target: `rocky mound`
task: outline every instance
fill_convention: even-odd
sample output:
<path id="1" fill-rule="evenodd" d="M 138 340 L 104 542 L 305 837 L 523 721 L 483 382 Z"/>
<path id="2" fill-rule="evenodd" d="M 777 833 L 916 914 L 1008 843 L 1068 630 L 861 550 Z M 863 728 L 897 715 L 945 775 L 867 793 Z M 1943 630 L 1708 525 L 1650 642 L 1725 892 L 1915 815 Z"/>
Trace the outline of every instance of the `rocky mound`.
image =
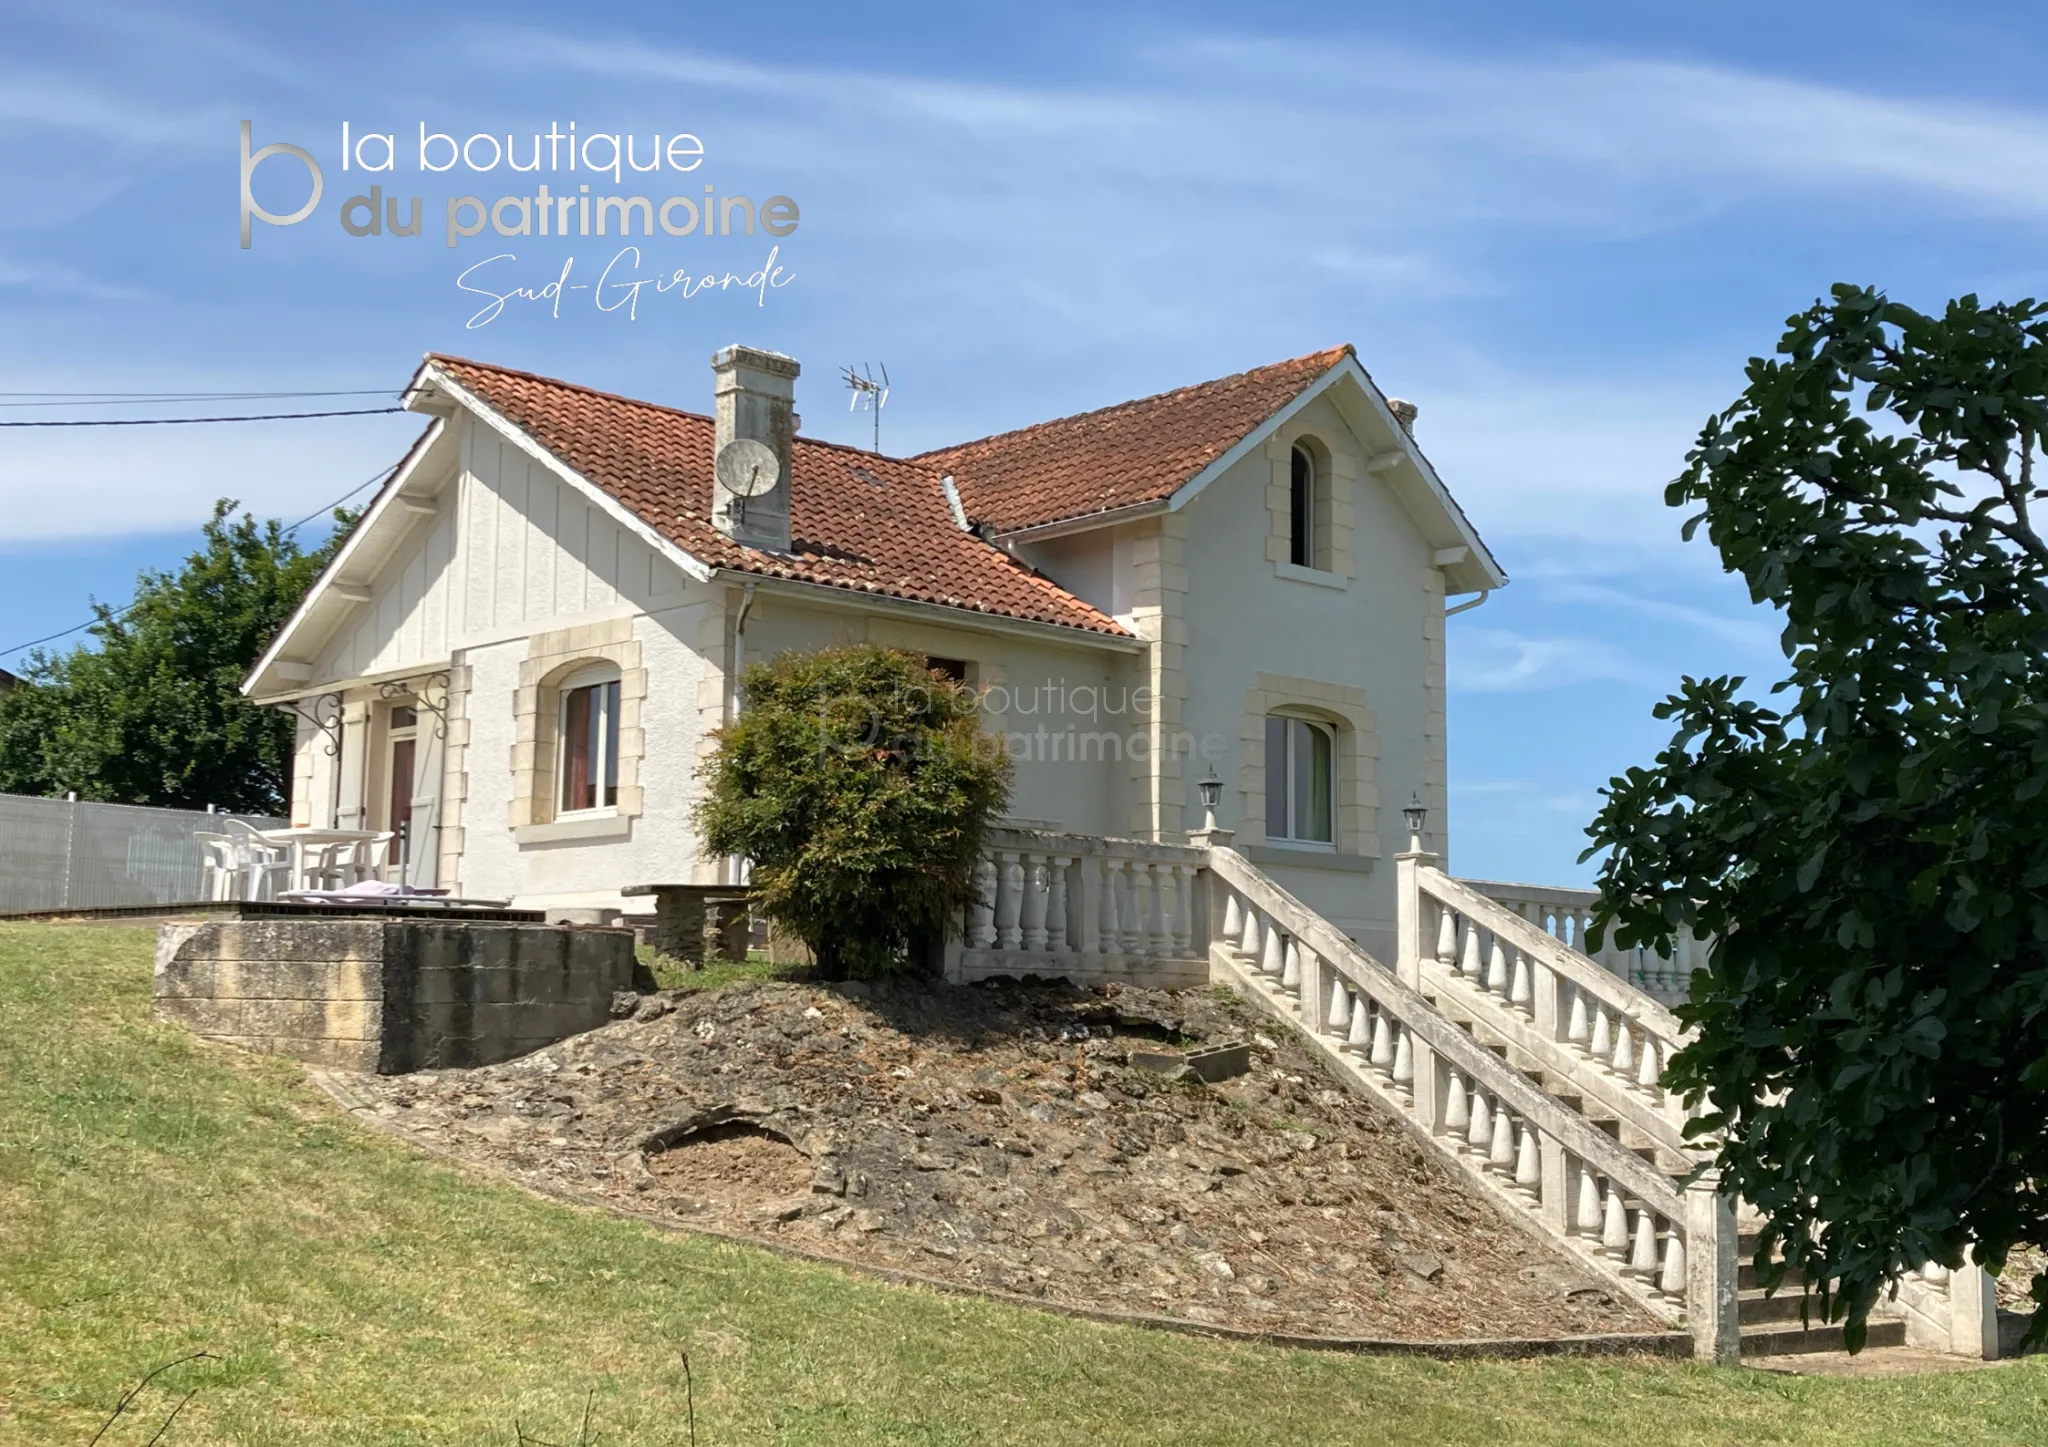
<path id="1" fill-rule="evenodd" d="M 621 998 L 636 1016 L 499 1067 L 351 1079 L 354 1090 L 391 1122 L 467 1157 L 663 1216 L 750 1234 L 826 1255 L 1069 1304 L 1306 1335 L 1395 1338 L 1542 1337 L 1661 1329 L 1647 1314 L 1459 1186 L 1373 1104 L 1337 1088 L 1303 1047 L 1268 1035 L 1249 1007 L 1222 992 L 1080 991 L 1061 984 L 992 983 L 974 987 L 836 988 L 780 983 Z M 1251 1071 L 1213 1085 L 1132 1065 L 1133 1054 L 1251 1040 Z"/>

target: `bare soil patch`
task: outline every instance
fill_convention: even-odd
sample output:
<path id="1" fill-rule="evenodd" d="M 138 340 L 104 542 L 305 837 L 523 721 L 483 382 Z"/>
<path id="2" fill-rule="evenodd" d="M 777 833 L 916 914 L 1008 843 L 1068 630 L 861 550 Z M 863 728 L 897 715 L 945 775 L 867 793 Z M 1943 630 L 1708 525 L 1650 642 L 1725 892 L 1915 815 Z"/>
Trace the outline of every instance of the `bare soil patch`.
<path id="1" fill-rule="evenodd" d="M 685 1223 L 710 1223 L 831 1256 L 1069 1304 L 1294 1334 L 1431 1340 L 1660 1331 L 1661 1324 L 1577 1263 L 1510 1222 L 1448 1175 L 1374 1103 L 1343 1090 L 1305 1049 L 1223 992 L 1074 989 L 1063 984 L 997 982 L 969 988 L 919 984 L 882 990 L 775 983 L 630 998 L 638 1016 L 498 1067 L 352 1079 L 352 1088 L 391 1122 L 465 1156 Z M 1133 1050 L 1253 1041 L 1251 1073 L 1213 1085 L 1164 1079 L 1128 1063 Z"/>
<path id="2" fill-rule="evenodd" d="M 662 1195 L 703 1198 L 707 1210 L 723 1205 L 743 1208 L 809 1194 L 815 1169 L 810 1159 L 784 1139 L 747 1122 L 732 1121 L 692 1132 L 670 1146 L 646 1153 L 646 1166 Z"/>

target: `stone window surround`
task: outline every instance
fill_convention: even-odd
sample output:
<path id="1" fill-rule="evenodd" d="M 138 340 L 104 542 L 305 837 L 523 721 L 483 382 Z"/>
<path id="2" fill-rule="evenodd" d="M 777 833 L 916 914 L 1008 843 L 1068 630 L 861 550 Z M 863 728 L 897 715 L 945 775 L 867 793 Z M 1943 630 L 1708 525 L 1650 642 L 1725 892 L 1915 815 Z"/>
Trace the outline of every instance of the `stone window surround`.
<path id="1" fill-rule="evenodd" d="M 1255 838 L 1274 850 L 1297 849 L 1308 863 L 1323 850 L 1265 839 L 1266 771 L 1265 759 L 1266 717 L 1275 713 L 1300 717 L 1334 729 L 1336 773 L 1335 847 L 1338 857 L 1379 858 L 1377 770 L 1379 743 L 1374 715 L 1362 690 L 1349 686 L 1260 672 L 1246 694 L 1241 730 L 1242 756 L 1239 775 L 1240 827 L 1248 840 Z"/>
<path id="2" fill-rule="evenodd" d="M 641 714 L 648 689 L 640 642 L 633 635 L 633 620 L 627 617 L 530 636 L 527 659 L 521 660 L 514 700 L 516 728 L 511 761 L 514 783 L 509 822 L 523 843 L 620 836 L 627 821 L 644 813 L 644 796 L 639 777 L 645 745 Z M 616 821 L 609 830 L 570 829 L 566 826 L 600 817 L 586 812 L 558 824 L 555 785 L 561 683 L 596 664 L 609 663 L 619 669 L 620 713 L 617 805 L 605 822 Z"/>
<path id="3" fill-rule="evenodd" d="M 1307 423 L 1293 422 L 1276 430 L 1265 446 L 1270 468 L 1267 500 L 1270 522 L 1266 552 L 1279 577 L 1343 588 L 1358 572 L 1351 541 L 1355 517 L 1353 493 L 1362 472 L 1362 461 L 1348 445 L 1332 445 L 1322 433 Z M 1292 530 L 1292 455 L 1298 445 L 1308 452 L 1315 464 L 1318 484 L 1313 514 L 1317 567 L 1305 569 L 1291 562 Z"/>

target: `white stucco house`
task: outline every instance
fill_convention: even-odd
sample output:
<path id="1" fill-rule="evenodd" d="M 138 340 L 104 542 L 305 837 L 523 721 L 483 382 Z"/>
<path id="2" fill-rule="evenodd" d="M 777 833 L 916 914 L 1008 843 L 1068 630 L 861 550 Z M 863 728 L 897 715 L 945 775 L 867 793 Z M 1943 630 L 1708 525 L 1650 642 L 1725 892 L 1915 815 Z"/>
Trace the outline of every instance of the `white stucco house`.
<path id="1" fill-rule="evenodd" d="M 1196 782 L 1212 775 L 1224 783 L 1219 819 L 1259 867 L 1368 949 L 1391 955 L 1396 914 L 1390 857 L 1408 844 L 1399 808 L 1417 794 L 1429 809 L 1429 848 L 1447 854 L 1444 632 L 1448 598 L 1481 599 L 1507 579 L 1414 440 L 1412 407 L 1385 397 L 1347 346 L 906 459 L 813 440 L 800 432 L 793 359 L 734 346 L 713 357 L 708 413 L 680 410 L 456 357 L 428 355 L 405 396 L 430 423 L 246 681 L 249 696 L 298 713 L 294 823 L 400 830 L 387 865 L 394 878 L 545 908 L 622 908 L 621 887 L 648 881 L 720 882 L 729 862 L 703 857 L 691 824 L 707 737 L 735 711 L 735 678 L 750 660 L 836 642 L 870 641 L 915 651 L 984 692 L 987 723 L 1016 758 L 1012 816 L 1068 832 L 1175 843 L 1201 824 Z M 757 496 L 739 497 L 715 476 L 715 459 L 749 438 L 755 447 Z"/>

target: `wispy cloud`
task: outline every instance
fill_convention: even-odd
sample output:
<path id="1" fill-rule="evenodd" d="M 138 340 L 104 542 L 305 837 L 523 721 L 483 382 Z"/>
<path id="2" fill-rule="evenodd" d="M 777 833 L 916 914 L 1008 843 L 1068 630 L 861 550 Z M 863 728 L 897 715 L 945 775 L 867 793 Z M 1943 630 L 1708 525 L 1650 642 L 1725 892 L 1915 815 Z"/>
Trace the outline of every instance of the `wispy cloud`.
<path id="1" fill-rule="evenodd" d="M 1644 618 L 1674 622 L 1746 651 L 1775 661 L 1781 657 L 1779 642 L 1783 627 L 1781 615 L 1769 608 L 1748 604 L 1735 592 L 1729 599 L 1736 611 L 1723 612 L 1654 596 L 1570 575 L 1542 578 L 1533 589 L 1544 601 L 1588 604 Z"/>
<path id="2" fill-rule="evenodd" d="M 38 291 L 109 301 L 131 301 L 144 294 L 135 289 L 108 283 L 89 276 L 71 267 L 59 265 L 20 265 L 0 258 L 0 287 L 22 287 Z"/>
<path id="3" fill-rule="evenodd" d="M 1508 630 L 1489 628 L 1461 628 L 1453 631 L 1447 657 L 1448 683 L 1453 690 L 1480 693 L 1525 692 L 1555 689 L 1598 680 L 1639 681 L 1645 675 L 1614 642 L 1592 637 L 1529 637 Z"/>

